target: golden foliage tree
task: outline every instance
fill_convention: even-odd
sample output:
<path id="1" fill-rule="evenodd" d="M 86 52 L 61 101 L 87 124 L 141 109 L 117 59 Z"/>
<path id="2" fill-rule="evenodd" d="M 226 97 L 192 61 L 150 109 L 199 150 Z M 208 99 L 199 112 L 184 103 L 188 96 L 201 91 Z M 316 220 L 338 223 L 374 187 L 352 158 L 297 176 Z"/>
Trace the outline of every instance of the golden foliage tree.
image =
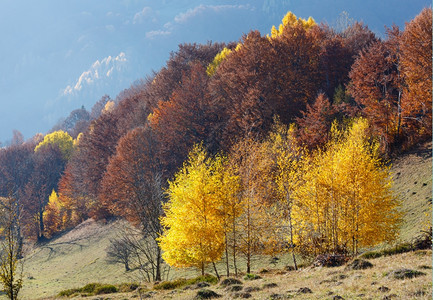
<path id="1" fill-rule="evenodd" d="M 266 145 L 247 136 L 239 141 L 233 148 L 231 152 L 231 163 L 234 168 L 235 174 L 239 177 L 240 185 L 240 189 L 238 194 L 239 200 L 239 208 L 241 213 L 236 221 L 238 230 L 234 242 L 236 246 L 234 250 L 242 253 L 246 260 L 246 272 L 250 274 L 251 268 L 252 257 L 257 254 L 264 253 L 273 248 L 275 240 L 273 236 L 274 223 L 269 211 L 273 197 L 272 194 L 272 181 L 270 177 L 271 167 L 271 161 L 267 155 Z"/>
<path id="2" fill-rule="evenodd" d="M 62 220 L 63 222 L 62 213 L 62 206 L 59 200 L 57 193 L 53 190 L 50 196 L 44 212 L 43 215 L 46 233 L 49 238 L 55 233 L 60 231 L 63 227 Z"/>
<path id="3" fill-rule="evenodd" d="M 223 224 L 225 240 L 225 259 L 227 276 L 230 276 L 229 255 L 229 248 L 231 251 L 235 274 L 237 277 L 237 240 L 239 232 L 238 223 L 239 218 L 243 213 L 243 208 L 241 200 L 239 196 L 241 191 L 241 183 L 240 178 L 234 167 L 226 157 L 222 157 L 223 161 L 223 168 L 220 173 L 214 174 L 220 178 L 216 179 L 220 182 L 219 199 L 221 199 L 222 203 Z"/>
<path id="4" fill-rule="evenodd" d="M 397 209 L 400 201 L 392 194 L 392 179 L 388 168 L 378 157 L 378 144 L 370 142 L 368 138 L 369 125 L 365 119 L 357 119 L 349 129 L 345 131 L 339 130 L 335 123 L 331 131 L 332 137 L 325 150 L 316 152 L 314 156 L 310 158 L 309 167 L 305 172 L 303 185 L 300 189 L 298 195 L 302 202 L 301 210 L 304 218 L 300 221 L 300 234 L 297 238 L 303 252 L 311 254 L 326 253 L 350 252 L 356 254 L 359 248 L 395 240 L 401 216 Z"/>
<path id="5" fill-rule="evenodd" d="M 63 158 L 67 160 L 71 157 L 73 149 L 73 140 L 71 136 L 66 132 L 63 131 L 63 130 L 59 130 L 52 133 L 48 134 L 44 137 L 43 141 L 38 144 L 35 148 L 35 152 L 39 152 L 37 151 L 44 146 L 49 144 L 58 146 L 62 154 Z"/>
<path id="6" fill-rule="evenodd" d="M 295 233 L 294 228 L 296 225 L 296 219 L 303 216 L 296 216 L 296 208 L 299 200 L 296 194 L 299 187 L 302 183 L 303 168 L 304 158 L 303 160 L 304 150 L 298 144 L 296 137 L 296 132 L 293 124 L 289 127 L 283 124 L 277 119 L 268 138 L 270 154 L 273 164 L 273 177 L 276 199 L 278 203 L 279 211 L 280 215 L 278 219 L 282 220 L 283 228 L 287 228 L 284 233 L 285 238 L 288 240 L 291 251 L 295 269 L 297 269 L 297 265 L 294 250 L 294 237 Z"/>
<path id="7" fill-rule="evenodd" d="M 274 26 L 272 27 L 271 32 L 271 38 L 275 38 L 282 35 L 285 29 L 292 26 L 301 26 L 306 29 L 308 29 L 315 25 L 317 25 L 313 18 L 311 17 L 310 17 L 306 20 L 302 18 L 298 18 L 290 11 L 283 17 L 282 22 L 282 24 L 280 24 L 278 29 Z"/>
<path id="8" fill-rule="evenodd" d="M 163 251 L 162 257 L 170 265 L 178 267 L 185 267 L 194 266 L 200 268 L 203 275 L 205 266 L 220 259 L 224 250 L 224 233 L 223 218 L 221 209 L 222 205 L 219 195 L 220 183 L 217 176 L 222 170 L 222 161 L 221 157 L 210 158 L 202 145 L 195 145 L 191 151 L 183 167 L 176 174 L 174 180 L 169 182 L 168 194 L 170 199 L 164 206 L 165 216 L 161 218 L 161 222 L 165 229 L 163 235 L 159 238 L 160 246 Z"/>
<path id="9" fill-rule="evenodd" d="M 232 50 L 226 47 L 224 47 L 222 51 L 217 54 L 214 59 L 208 66 L 206 70 L 207 75 L 211 77 L 216 71 L 216 70 L 220 64 L 232 51 Z"/>

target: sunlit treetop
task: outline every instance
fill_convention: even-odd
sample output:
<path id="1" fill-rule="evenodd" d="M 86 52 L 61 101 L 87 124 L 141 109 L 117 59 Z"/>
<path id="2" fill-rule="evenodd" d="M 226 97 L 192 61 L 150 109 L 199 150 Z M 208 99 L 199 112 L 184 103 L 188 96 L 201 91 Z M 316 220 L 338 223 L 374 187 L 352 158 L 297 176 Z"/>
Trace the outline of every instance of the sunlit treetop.
<path id="1" fill-rule="evenodd" d="M 77 137 L 77 138 L 73 140 L 73 146 L 75 147 L 79 145 L 81 138 L 82 140 L 83 134 L 84 133 L 80 132 Z"/>
<path id="2" fill-rule="evenodd" d="M 208 66 L 206 70 L 207 76 L 212 77 L 215 73 L 218 67 L 225 58 L 233 52 L 234 51 L 226 47 L 224 47 L 223 50 L 216 55 L 213 60 Z M 241 48 L 243 43 L 239 42 L 236 46 L 234 50 L 236 52 L 238 52 Z"/>
<path id="3" fill-rule="evenodd" d="M 112 112 L 114 110 L 115 106 L 115 102 L 113 101 L 107 101 L 107 102 L 104 107 L 103 112 L 103 113 L 108 112 Z"/>
<path id="4" fill-rule="evenodd" d="M 271 37 L 274 38 L 281 36 L 285 29 L 289 27 L 297 26 L 301 25 L 303 27 L 308 30 L 309 29 L 317 24 L 312 17 L 310 17 L 306 20 L 302 18 L 297 18 L 296 15 L 289 11 L 284 17 L 282 20 L 282 24 L 280 24 L 278 29 L 274 26 L 272 27 L 271 32 Z"/>
<path id="5" fill-rule="evenodd" d="M 44 137 L 43 141 L 38 144 L 33 151 L 37 152 L 44 146 L 49 144 L 52 145 L 57 145 L 59 148 L 61 152 L 64 159 L 69 159 L 72 153 L 73 147 L 73 140 L 71 136 L 66 132 L 65 133 L 63 130 L 59 130 L 48 134 Z"/>
<path id="6" fill-rule="evenodd" d="M 213 76 L 221 62 L 233 51 L 225 47 L 222 51 L 217 54 L 213 60 L 208 66 L 206 70 L 206 72 L 209 77 Z"/>

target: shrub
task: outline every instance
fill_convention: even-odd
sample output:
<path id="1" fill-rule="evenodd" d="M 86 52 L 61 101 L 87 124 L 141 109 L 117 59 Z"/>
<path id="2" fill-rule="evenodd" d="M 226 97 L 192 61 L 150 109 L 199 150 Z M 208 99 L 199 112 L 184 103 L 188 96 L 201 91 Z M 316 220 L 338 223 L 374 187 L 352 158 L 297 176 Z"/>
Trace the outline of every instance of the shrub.
<path id="1" fill-rule="evenodd" d="M 268 289 L 273 288 L 279 286 L 275 283 L 266 283 L 268 284 L 264 284 L 263 287 L 264 289 Z"/>
<path id="2" fill-rule="evenodd" d="M 432 269 L 432 266 L 426 265 L 422 265 L 417 268 L 421 269 L 426 270 L 428 269 Z"/>
<path id="3" fill-rule="evenodd" d="M 244 280 L 254 280 L 261 279 L 262 277 L 256 274 L 247 273 L 244 278 Z"/>
<path id="4" fill-rule="evenodd" d="M 165 281 L 155 285 L 154 288 L 154 289 L 159 290 L 169 290 L 179 288 L 186 285 L 187 280 L 183 278 L 181 278 L 171 281 Z"/>
<path id="5" fill-rule="evenodd" d="M 218 294 L 217 293 L 211 290 L 205 289 L 203 289 L 198 291 L 196 297 L 193 299 L 205 299 L 218 298 L 222 296 Z"/>
<path id="6" fill-rule="evenodd" d="M 413 244 L 414 248 L 419 250 L 426 249 L 431 249 L 432 245 L 432 227 L 431 227 L 427 230 L 422 232 L 421 236 L 417 237 L 414 241 Z"/>
<path id="7" fill-rule="evenodd" d="M 186 283 L 186 285 L 189 285 L 194 284 L 200 282 L 207 282 L 213 284 L 219 283 L 218 282 L 218 278 L 212 275 L 208 274 L 207 274 L 203 276 L 199 276 L 195 278 L 187 280 Z"/>
<path id="8" fill-rule="evenodd" d="M 356 259 L 354 260 L 346 266 L 346 269 L 353 270 L 361 270 L 373 267 L 373 264 L 368 261 L 361 259 Z"/>
<path id="9" fill-rule="evenodd" d="M 403 244 L 399 244 L 394 247 L 386 249 L 383 250 L 383 254 L 386 256 L 390 256 L 391 255 L 404 253 L 409 252 L 413 250 L 413 245 L 410 243 L 401 243 Z"/>
<path id="10" fill-rule="evenodd" d="M 139 286 L 137 283 L 123 283 L 118 287 L 119 292 L 131 292 L 137 290 Z"/>
<path id="11" fill-rule="evenodd" d="M 231 285 L 227 287 L 226 290 L 228 292 L 237 292 L 242 290 L 243 288 L 243 286 L 241 285 Z"/>
<path id="12" fill-rule="evenodd" d="M 244 292 L 248 293 L 260 291 L 262 289 L 259 287 L 255 286 L 251 286 L 249 287 L 245 287 Z"/>
<path id="13" fill-rule="evenodd" d="M 69 289 L 61 291 L 58 295 L 58 296 L 63 297 L 69 297 L 75 294 L 80 292 L 80 289 L 76 289 L 76 288 L 74 289 Z"/>
<path id="14" fill-rule="evenodd" d="M 349 257 L 345 255 L 333 254 L 323 254 L 317 256 L 314 262 L 314 266 L 319 267 L 317 266 L 328 267 L 335 267 L 343 265 L 350 259 Z"/>
<path id="15" fill-rule="evenodd" d="M 160 290 L 169 290 L 179 288 L 186 286 L 195 284 L 201 282 L 207 282 L 212 284 L 216 284 L 219 280 L 214 276 L 207 274 L 203 276 L 199 276 L 188 280 L 183 278 L 178 279 L 171 281 L 165 281 L 155 285 L 153 289 Z"/>
<path id="16" fill-rule="evenodd" d="M 241 281 L 235 278 L 228 278 L 224 279 L 220 284 L 223 286 L 236 285 L 241 285 L 242 283 Z"/>
<path id="17" fill-rule="evenodd" d="M 310 288 L 306 287 L 301 287 L 297 292 L 301 294 L 313 293 L 312 292 L 312 290 Z"/>
<path id="18" fill-rule="evenodd" d="M 211 285 L 207 282 L 199 282 L 196 284 L 192 286 L 195 288 L 195 289 L 208 287 Z"/>
<path id="19" fill-rule="evenodd" d="M 83 287 L 78 291 L 84 293 L 90 293 L 88 294 L 94 293 L 96 287 L 101 285 L 96 283 L 95 283 L 92 283 L 88 284 Z"/>
<path id="20" fill-rule="evenodd" d="M 88 296 L 93 295 L 105 294 L 114 293 L 118 292 L 118 289 L 113 285 L 102 285 L 98 283 L 90 283 L 81 288 L 77 288 L 65 290 L 61 291 L 58 295 L 58 296 L 63 297 L 69 297 L 75 295 L 73 294 L 83 293 L 83 294 Z"/>
<path id="21" fill-rule="evenodd" d="M 377 257 L 388 256 L 409 252 L 414 250 L 417 249 L 413 244 L 409 243 L 401 243 L 393 247 L 377 251 L 369 251 L 364 253 L 359 256 L 361 258 L 368 259 L 379 258 Z"/>
<path id="22" fill-rule="evenodd" d="M 113 285 L 103 285 L 96 287 L 96 288 L 94 292 L 97 295 L 106 294 L 117 293 L 118 291 L 118 289 Z"/>
<path id="23" fill-rule="evenodd" d="M 390 277 L 392 277 L 396 279 L 401 279 L 412 278 L 420 276 L 427 275 L 424 273 L 419 271 L 408 269 L 399 269 L 391 271 L 388 275 Z"/>
<path id="24" fill-rule="evenodd" d="M 359 258 L 366 259 L 372 259 L 380 257 L 384 256 L 382 255 L 384 254 L 380 251 L 369 251 L 367 252 L 366 252 L 360 255 Z"/>

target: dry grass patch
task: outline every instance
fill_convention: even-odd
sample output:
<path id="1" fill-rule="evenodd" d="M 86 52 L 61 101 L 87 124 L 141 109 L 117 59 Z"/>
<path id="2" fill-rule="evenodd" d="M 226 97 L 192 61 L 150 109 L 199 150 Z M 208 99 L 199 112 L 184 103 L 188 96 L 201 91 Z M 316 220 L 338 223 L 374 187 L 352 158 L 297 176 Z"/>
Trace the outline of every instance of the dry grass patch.
<path id="1" fill-rule="evenodd" d="M 206 288 L 222 296 L 218 299 L 233 299 L 242 297 L 246 294 L 250 294 L 252 299 L 340 299 L 336 296 L 346 299 L 383 299 L 388 296 L 394 295 L 392 299 L 432 299 L 432 277 L 431 270 L 421 270 L 420 266 L 432 266 L 432 250 L 424 250 L 377 258 L 369 260 L 374 266 L 370 268 L 358 270 L 347 270 L 345 266 L 329 268 L 325 267 L 307 267 L 297 271 L 290 271 L 283 274 L 278 274 L 277 270 L 261 274 L 262 279 L 242 281 L 242 290 L 237 291 L 227 290 L 226 286 L 220 284 L 212 285 Z M 198 290 L 178 288 L 173 290 L 144 291 L 143 295 L 148 295 L 153 299 L 192 299 L 197 296 Z M 405 279 L 395 279 L 387 275 L 394 270 L 404 268 L 421 271 L 426 275 Z M 113 294 L 108 297 L 113 300 L 139 298 L 137 291 L 127 294 Z M 97 297 L 86 297 L 86 299 L 97 299 Z"/>

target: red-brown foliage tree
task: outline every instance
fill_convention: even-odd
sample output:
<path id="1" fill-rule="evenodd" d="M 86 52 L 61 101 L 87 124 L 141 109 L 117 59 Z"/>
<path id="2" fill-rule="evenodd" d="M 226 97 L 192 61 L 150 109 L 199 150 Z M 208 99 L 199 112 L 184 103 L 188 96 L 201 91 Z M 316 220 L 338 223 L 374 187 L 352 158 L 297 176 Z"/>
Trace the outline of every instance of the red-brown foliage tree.
<path id="1" fill-rule="evenodd" d="M 377 41 L 375 34 L 369 29 L 367 25 L 365 25 L 361 22 L 356 22 L 345 29 L 341 34 L 345 48 L 347 48 L 352 57 L 354 61 L 363 49 L 364 50 L 370 46 L 373 43 Z"/>
<path id="2" fill-rule="evenodd" d="M 320 69 L 323 83 L 322 90 L 329 99 L 333 99 L 336 91 L 337 87 L 346 85 L 349 80 L 348 76 L 353 60 L 351 51 L 345 44 L 344 38 L 328 27 L 321 25 L 320 27 L 323 37 L 321 38 Z"/>
<path id="3" fill-rule="evenodd" d="M 29 181 L 34 168 L 33 156 L 34 152 L 33 150 L 37 143 L 37 140 L 17 145 L 12 145 L 12 146 L 0 149 L 0 197 L 13 197 L 16 201 L 16 215 L 18 219 L 16 230 L 17 230 L 19 248 L 18 253 L 22 254 L 23 238 L 23 228 L 26 223 L 26 221 L 23 216 L 23 200 L 25 192 L 25 186 Z"/>
<path id="4" fill-rule="evenodd" d="M 129 132 L 121 138 L 116 149 L 116 154 L 111 158 L 102 182 L 102 186 L 100 198 L 104 206 L 115 215 L 123 216 L 133 223 L 138 225 L 142 221 L 140 217 L 142 206 L 148 202 L 152 205 L 152 183 L 156 177 L 160 175 L 162 167 L 159 158 L 160 144 L 150 127 L 146 125 L 146 128 L 140 127 Z"/>
<path id="5" fill-rule="evenodd" d="M 31 142 L 18 145 L 12 145 L 12 146 L 0 149 L 0 196 L 7 197 L 12 193 L 14 197 L 19 197 L 21 196 L 25 186 L 29 180 L 33 170 L 33 160 L 32 158 L 34 151 L 35 144 Z"/>
<path id="6" fill-rule="evenodd" d="M 222 109 L 220 116 L 223 126 L 223 138 L 222 147 L 227 150 L 231 144 L 235 143 L 236 139 L 248 132 L 259 133 L 263 134 L 269 127 L 272 121 L 272 115 L 276 113 L 276 101 L 271 97 L 276 94 L 275 89 L 275 77 L 272 71 L 274 66 L 270 58 L 274 52 L 268 39 L 261 36 L 259 32 L 255 31 L 243 37 L 243 44 L 225 58 L 218 67 L 216 72 L 211 79 L 210 90 L 215 105 L 219 105 Z"/>
<path id="7" fill-rule="evenodd" d="M 149 263 L 153 265 L 156 273 L 154 280 L 161 280 L 161 251 L 156 240 L 162 233 L 162 228 L 159 220 L 162 214 L 162 204 L 164 200 L 163 186 L 161 174 L 161 165 L 158 158 L 160 149 L 159 142 L 151 129 L 148 125 L 146 128 L 139 127 L 129 132 L 123 137 L 120 140 L 116 150 L 116 154 L 111 158 L 102 182 L 102 187 L 100 198 L 102 204 L 111 214 L 124 217 L 135 225 L 140 228 L 143 234 L 144 238 L 149 239 L 149 246 L 154 250 L 147 259 Z M 155 259 L 148 259 L 151 257 Z"/>
<path id="8" fill-rule="evenodd" d="M 297 118 L 296 121 L 298 128 L 299 141 L 309 149 L 311 150 L 325 145 L 328 140 L 328 135 L 333 121 L 336 116 L 337 111 L 324 94 L 319 94 L 313 105 L 307 105 L 306 111 L 302 113 L 302 118 Z"/>
<path id="9" fill-rule="evenodd" d="M 322 35 L 317 25 L 307 30 L 301 24 L 286 26 L 278 36 L 272 37 L 262 37 L 258 31 L 251 32 L 243 38 L 241 45 L 224 59 L 211 79 L 210 92 L 215 101 L 225 109 L 222 115 L 224 127 L 223 148 L 228 149 L 239 137 L 249 133 L 260 136 L 268 131 L 274 116 L 278 114 L 284 123 L 292 122 L 294 118 L 300 116 L 300 111 L 306 108 L 306 104 L 313 101 L 322 84 L 320 70 L 320 41 Z"/>
<path id="10" fill-rule="evenodd" d="M 104 95 L 95 103 L 91 109 L 90 114 L 90 120 L 94 120 L 98 118 L 103 112 L 106 104 L 108 103 L 106 102 L 112 101 L 109 95 Z"/>
<path id="11" fill-rule="evenodd" d="M 402 103 L 402 115 L 411 132 L 424 137 L 431 137 L 432 133 L 432 7 L 423 9 L 421 13 L 410 22 L 406 26 L 401 38 L 401 58 L 403 74 L 406 84 L 404 99 Z"/>
<path id="12" fill-rule="evenodd" d="M 205 68 L 214 58 L 216 54 L 224 48 L 225 44 L 219 43 L 209 43 L 205 45 L 200 45 L 195 43 L 193 44 L 180 44 L 178 51 L 171 53 L 166 65 L 159 72 L 155 74 L 148 91 L 149 96 L 153 99 L 155 99 L 155 104 L 157 104 L 161 101 L 169 101 L 174 90 L 181 88 L 183 81 L 183 74 L 189 72 L 193 62 L 200 63 Z"/>
<path id="13" fill-rule="evenodd" d="M 58 196 L 60 201 L 65 207 L 66 214 L 65 215 L 65 220 L 62 220 L 63 229 L 68 229 L 79 224 L 89 217 L 89 210 L 91 207 L 92 202 L 86 193 L 82 188 L 84 186 L 81 159 L 83 157 L 75 152 L 69 161 L 58 184 Z"/>
<path id="14" fill-rule="evenodd" d="M 320 44 L 323 37 L 321 29 L 317 26 L 307 29 L 300 25 L 286 26 L 282 34 L 275 38 L 271 39 L 272 46 L 276 54 L 275 60 L 270 67 L 274 70 L 274 76 L 275 84 L 270 92 L 276 97 L 277 111 L 282 122 L 286 124 L 292 122 L 295 117 L 300 116 L 300 111 L 305 109 L 307 103 L 312 103 L 321 87 L 320 53 L 321 49 Z"/>
<path id="15" fill-rule="evenodd" d="M 169 101 L 159 102 L 158 107 L 154 111 L 150 119 L 150 124 L 161 141 L 161 160 L 164 166 L 164 171 L 165 177 L 170 177 L 186 158 L 191 147 L 196 143 L 203 142 L 210 148 L 217 149 L 219 112 L 220 106 L 212 102 L 207 90 L 209 78 L 206 73 L 206 69 L 198 62 L 192 64 L 190 70 L 184 72 L 182 79 L 182 87 L 175 89 Z"/>
<path id="16" fill-rule="evenodd" d="M 349 90 L 354 99 L 362 108 L 362 113 L 370 122 L 374 134 L 380 137 L 381 146 L 384 153 L 389 153 L 397 135 L 400 130 L 401 111 L 399 107 L 400 103 L 402 84 L 398 66 L 395 62 L 399 59 L 391 46 L 386 42 L 377 41 L 364 51 L 362 51 L 360 55 L 353 65 L 350 73 L 351 83 Z"/>
<path id="17" fill-rule="evenodd" d="M 54 126 L 51 130 L 52 132 L 62 130 L 69 133 L 73 138 L 77 137 L 79 133 L 84 132 L 90 122 L 90 115 L 84 107 L 84 106 L 79 109 L 76 109 L 71 112 L 68 117 L 58 124 Z"/>
<path id="18" fill-rule="evenodd" d="M 27 224 L 26 232 L 39 240 L 44 239 L 45 230 L 43 214 L 50 195 L 53 189 L 57 191 L 57 185 L 66 164 L 66 161 L 61 151 L 57 145 L 51 144 L 47 144 L 40 148 L 35 152 L 33 157 L 34 163 L 34 169 L 30 179 L 25 188 L 25 193 L 23 199 L 23 214 Z"/>

